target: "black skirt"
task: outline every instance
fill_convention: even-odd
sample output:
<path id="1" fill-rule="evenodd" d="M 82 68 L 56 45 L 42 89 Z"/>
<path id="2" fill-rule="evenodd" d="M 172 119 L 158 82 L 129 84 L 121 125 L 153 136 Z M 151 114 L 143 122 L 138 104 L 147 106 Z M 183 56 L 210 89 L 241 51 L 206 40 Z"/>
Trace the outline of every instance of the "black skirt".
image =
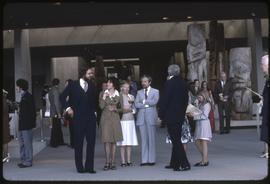
<path id="1" fill-rule="evenodd" d="M 55 147 L 66 144 L 64 143 L 62 130 L 61 119 L 57 118 L 52 118 L 52 125 L 51 134 L 50 145 L 51 147 Z"/>

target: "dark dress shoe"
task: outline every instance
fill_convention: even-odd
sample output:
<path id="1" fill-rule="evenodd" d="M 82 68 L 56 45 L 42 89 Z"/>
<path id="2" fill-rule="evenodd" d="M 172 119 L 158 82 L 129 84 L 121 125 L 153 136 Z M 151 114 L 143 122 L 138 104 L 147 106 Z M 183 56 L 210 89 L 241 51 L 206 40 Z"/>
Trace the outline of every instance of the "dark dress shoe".
<path id="1" fill-rule="evenodd" d="M 174 168 L 173 167 L 173 171 L 180 171 L 180 168 L 178 167 Z"/>
<path id="2" fill-rule="evenodd" d="M 173 166 L 169 165 L 165 166 L 166 169 L 173 169 Z"/>
<path id="3" fill-rule="evenodd" d="M 225 132 L 224 131 L 220 131 L 220 134 L 224 134 Z"/>
<path id="4" fill-rule="evenodd" d="M 141 163 L 140 166 L 147 166 L 149 164 L 147 163 Z"/>
<path id="5" fill-rule="evenodd" d="M 94 170 L 89 170 L 91 171 L 86 171 L 91 174 L 95 174 L 97 172 Z"/>
<path id="6" fill-rule="evenodd" d="M 149 166 L 154 166 L 156 164 L 154 163 L 148 163 Z"/>
<path id="7" fill-rule="evenodd" d="M 77 172 L 80 173 L 86 173 L 86 170 L 84 169 L 78 169 Z"/>
<path id="8" fill-rule="evenodd" d="M 187 171 L 191 169 L 190 166 L 184 166 L 186 167 L 181 167 L 179 168 L 181 172 L 182 171 Z"/>
<path id="9" fill-rule="evenodd" d="M 18 165 L 19 168 L 25 168 L 33 166 L 31 165 L 25 165 L 21 163 L 19 164 Z"/>
<path id="10" fill-rule="evenodd" d="M 223 133 L 228 134 L 231 132 L 228 130 L 227 130 Z"/>

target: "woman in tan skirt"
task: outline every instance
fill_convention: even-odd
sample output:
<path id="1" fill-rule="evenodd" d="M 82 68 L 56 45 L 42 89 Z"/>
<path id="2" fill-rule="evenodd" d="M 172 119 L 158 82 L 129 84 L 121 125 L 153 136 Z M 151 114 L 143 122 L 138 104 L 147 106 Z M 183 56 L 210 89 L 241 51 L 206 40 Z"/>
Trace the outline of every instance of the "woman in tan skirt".
<path id="1" fill-rule="evenodd" d="M 106 156 L 106 162 L 104 167 L 104 171 L 110 169 L 114 170 L 116 169 L 115 162 L 116 142 L 124 140 L 123 139 L 119 113 L 120 108 L 118 107 L 120 103 L 120 98 L 119 93 L 116 89 L 117 83 L 118 82 L 116 78 L 109 78 L 107 82 L 107 90 L 106 90 L 100 94 L 99 103 L 102 113 L 100 122 L 102 143 L 103 142 L 104 143 L 104 147 Z"/>

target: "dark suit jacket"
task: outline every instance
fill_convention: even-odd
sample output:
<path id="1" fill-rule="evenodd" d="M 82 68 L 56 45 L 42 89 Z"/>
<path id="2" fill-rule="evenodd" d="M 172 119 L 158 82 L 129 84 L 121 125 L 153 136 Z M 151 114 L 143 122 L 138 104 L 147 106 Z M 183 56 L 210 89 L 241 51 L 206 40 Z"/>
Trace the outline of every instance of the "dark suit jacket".
<path id="1" fill-rule="evenodd" d="M 175 76 L 169 80 L 166 81 L 165 86 L 165 91 L 163 96 L 161 96 L 160 106 L 159 113 L 159 117 L 163 120 L 168 123 L 180 123 L 184 122 L 186 109 L 188 104 L 188 86 L 186 82 L 178 76 Z"/>
<path id="2" fill-rule="evenodd" d="M 228 102 L 232 101 L 231 100 L 233 91 L 232 90 L 232 82 L 231 80 L 227 80 L 224 86 L 223 87 L 222 89 L 221 81 L 220 80 L 216 82 L 216 84 L 213 95 L 215 102 L 217 103 L 221 102 L 219 98 L 219 94 L 222 93 L 223 93 L 223 96 L 228 96 Z"/>
<path id="3" fill-rule="evenodd" d="M 64 110 L 68 107 L 72 108 L 74 112 L 74 115 L 73 120 L 74 124 L 89 123 L 91 122 L 96 123 L 96 118 L 95 114 L 96 108 L 96 93 L 94 85 L 90 82 L 88 84 L 88 88 L 87 92 L 84 92 L 84 91 L 80 85 L 80 83 L 78 79 L 77 81 L 71 82 L 64 90 L 61 94 L 60 96 L 60 100 Z M 67 102 L 66 100 L 67 96 L 69 96 L 69 100 Z"/>
<path id="4" fill-rule="evenodd" d="M 265 128 L 268 129 L 269 123 L 269 84 L 270 86 L 269 81 L 269 79 L 267 79 L 265 83 L 264 89 L 263 92 L 263 105 L 261 113 L 262 115 L 262 124 L 266 126 Z"/>
<path id="5" fill-rule="evenodd" d="M 32 95 L 27 91 L 26 92 L 23 96 L 22 95 L 21 101 L 19 105 L 19 130 L 29 130 L 35 128 L 36 124 L 36 116 L 35 103 Z"/>

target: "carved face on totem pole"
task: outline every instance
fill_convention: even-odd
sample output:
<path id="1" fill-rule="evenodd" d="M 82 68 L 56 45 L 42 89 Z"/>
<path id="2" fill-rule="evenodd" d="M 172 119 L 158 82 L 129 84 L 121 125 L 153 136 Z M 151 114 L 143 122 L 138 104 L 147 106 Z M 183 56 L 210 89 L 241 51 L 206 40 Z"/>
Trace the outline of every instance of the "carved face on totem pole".
<path id="1" fill-rule="evenodd" d="M 204 30 L 205 28 L 203 24 L 192 24 L 188 26 L 188 38 L 187 53 L 188 67 L 188 71 L 187 78 L 192 81 L 195 79 L 199 79 L 200 81 L 207 80 L 207 73 L 206 50 L 206 46 L 205 35 L 204 37 L 205 32 Z"/>
<path id="2" fill-rule="evenodd" d="M 232 108 L 236 116 L 238 112 L 239 117 L 247 117 L 251 115 L 252 107 L 252 96 L 250 91 L 245 88 L 246 87 L 250 87 L 251 85 L 251 78 L 250 78 L 252 66 L 251 65 L 251 52 L 250 48 L 246 47 L 247 48 L 234 48 L 230 50 L 230 75 L 233 79 L 233 91 L 232 102 L 233 108 Z M 237 119 L 239 118 L 234 118 Z"/>

